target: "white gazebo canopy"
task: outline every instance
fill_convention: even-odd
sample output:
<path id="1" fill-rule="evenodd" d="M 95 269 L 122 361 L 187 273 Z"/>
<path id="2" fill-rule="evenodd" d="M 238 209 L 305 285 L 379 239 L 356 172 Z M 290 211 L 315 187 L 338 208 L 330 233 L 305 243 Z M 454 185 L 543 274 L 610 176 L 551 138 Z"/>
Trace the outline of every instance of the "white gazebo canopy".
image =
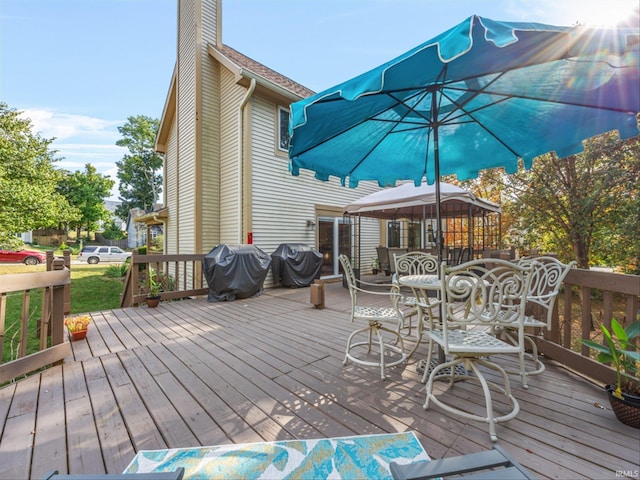
<path id="1" fill-rule="evenodd" d="M 395 187 L 382 190 L 358 199 L 345 207 L 345 214 L 389 219 L 404 218 L 435 218 L 436 197 L 435 184 L 431 185 L 424 183 L 416 187 L 412 181 Z M 442 217 L 457 216 L 461 213 L 475 215 L 485 212 L 492 212 L 501 213 L 500 205 L 478 197 L 471 192 L 450 184 L 442 182 L 440 184 Z"/>

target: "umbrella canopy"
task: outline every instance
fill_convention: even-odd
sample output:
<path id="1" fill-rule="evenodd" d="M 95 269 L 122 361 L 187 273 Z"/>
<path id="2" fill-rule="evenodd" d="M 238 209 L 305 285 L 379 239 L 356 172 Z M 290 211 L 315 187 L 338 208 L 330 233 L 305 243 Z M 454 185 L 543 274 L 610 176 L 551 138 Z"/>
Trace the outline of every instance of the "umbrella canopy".
<path id="1" fill-rule="evenodd" d="M 384 189 L 358 199 L 345 207 L 345 213 L 353 215 L 360 214 L 367 217 L 386 218 L 426 218 L 426 213 L 431 213 L 431 209 L 436 207 L 436 192 L 435 185 L 422 184 L 417 187 L 411 181 L 392 188 Z M 500 206 L 492 202 L 478 197 L 469 191 L 448 183 L 440 182 L 441 206 L 441 216 L 457 215 L 461 213 L 480 214 L 484 212 L 501 212 Z"/>
<path id="2" fill-rule="evenodd" d="M 561 158 L 582 151 L 582 140 L 616 128 L 623 139 L 638 135 L 636 115 L 640 110 L 640 28 L 607 28 L 561 27 L 532 23 L 508 23 L 472 16 L 459 25 L 373 70 L 291 105 L 290 171 L 297 176 L 301 168 L 314 171 L 316 178 L 324 180 L 334 175 L 354 188 L 362 180 L 375 180 L 382 186 L 393 186 L 399 180 L 412 180 L 419 186 L 425 177 L 430 185 L 443 175 L 454 174 L 461 180 L 475 178 L 482 169 L 504 167 L 507 172 L 516 172 L 520 158 L 528 169 L 534 157 L 554 150 Z"/>

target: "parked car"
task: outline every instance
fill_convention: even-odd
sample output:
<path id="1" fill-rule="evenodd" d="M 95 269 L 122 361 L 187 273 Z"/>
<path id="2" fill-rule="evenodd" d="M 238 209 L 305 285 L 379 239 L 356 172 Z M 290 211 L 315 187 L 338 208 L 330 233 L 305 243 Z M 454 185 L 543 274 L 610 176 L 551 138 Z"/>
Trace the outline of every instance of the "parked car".
<path id="1" fill-rule="evenodd" d="M 15 250 L 5 249 L 4 247 L 0 247 L 0 262 L 23 263 L 27 265 L 36 265 L 46 261 L 46 254 L 42 252 L 23 249 Z"/>
<path id="2" fill-rule="evenodd" d="M 96 264 L 100 262 L 125 262 L 129 260 L 132 254 L 121 249 L 122 248 L 111 246 L 85 246 L 79 254 L 77 258 L 80 260 L 85 260 L 90 264 Z"/>

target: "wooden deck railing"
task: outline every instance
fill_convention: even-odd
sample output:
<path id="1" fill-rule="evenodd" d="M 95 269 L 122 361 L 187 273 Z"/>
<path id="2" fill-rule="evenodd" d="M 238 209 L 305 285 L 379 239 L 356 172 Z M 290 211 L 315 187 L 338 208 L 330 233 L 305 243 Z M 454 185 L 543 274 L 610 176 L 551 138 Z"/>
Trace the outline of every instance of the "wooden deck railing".
<path id="1" fill-rule="evenodd" d="M 51 364 L 60 362 L 72 352 L 68 342 L 64 343 L 65 286 L 70 285 L 70 271 L 64 267 L 64 260 L 56 258 L 53 262 L 54 270 L 44 272 L 0 275 L 0 385 L 15 378 Z M 20 325 L 19 340 L 16 358 L 3 364 L 2 357 L 5 333 L 5 326 L 7 322 L 7 300 L 8 294 L 22 292 L 22 305 L 21 314 L 19 319 Z M 38 352 L 27 355 L 27 346 L 29 322 L 38 321 L 40 344 L 40 348 Z M 32 293 L 34 289 L 42 289 L 42 302 L 41 317 L 36 320 L 30 319 L 30 308 Z"/>
<path id="2" fill-rule="evenodd" d="M 46 270 L 49 271 L 62 269 L 64 267 L 69 270 L 71 269 L 71 249 L 64 249 L 61 257 L 55 257 L 52 250 L 46 251 Z M 70 285 L 70 283 L 64 286 L 64 315 L 71 313 Z M 53 263 L 57 259 L 62 259 L 63 263 L 63 267 L 61 266 L 59 262 Z"/>
<path id="3" fill-rule="evenodd" d="M 603 341 L 602 337 L 597 335 L 600 331 L 599 325 L 602 323 L 609 328 L 614 317 L 625 326 L 638 319 L 640 304 L 640 275 L 627 275 L 580 269 L 572 269 L 565 279 L 561 302 L 557 302 L 551 330 L 542 332 L 538 340 L 538 348 L 548 357 L 584 375 L 604 384 L 610 383 L 614 378 L 612 369 L 590 358 L 590 350 L 579 342 L 580 338 L 592 338 L 597 341 Z M 560 321 L 558 303 L 562 304 L 562 321 Z M 594 308 L 594 299 L 598 299 L 598 309 Z"/>
<path id="4" fill-rule="evenodd" d="M 208 291 L 202 268 L 202 260 L 205 254 L 187 254 L 165 255 L 161 254 L 139 255 L 135 249 L 131 258 L 131 266 L 125 279 L 125 284 L 121 300 L 121 307 L 135 306 L 145 302 L 146 295 L 145 290 L 148 286 L 148 276 L 149 268 L 153 268 L 160 277 L 162 285 L 161 300 L 179 299 L 193 296 L 206 295 Z"/>

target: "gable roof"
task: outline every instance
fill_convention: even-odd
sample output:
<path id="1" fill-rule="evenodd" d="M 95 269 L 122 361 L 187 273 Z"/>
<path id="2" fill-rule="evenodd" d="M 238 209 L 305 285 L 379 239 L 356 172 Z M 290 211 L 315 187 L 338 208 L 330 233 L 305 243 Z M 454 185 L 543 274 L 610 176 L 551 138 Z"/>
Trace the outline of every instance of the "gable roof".
<path id="1" fill-rule="evenodd" d="M 236 75 L 236 81 L 240 84 L 247 86 L 251 79 L 255 79 L 257 84 L 263 88 L 278 94 L 292 101 L 297 101 L 315 94 L 314 91 L 271 69 L 230 47 L 224 44 L 217 46 L 208 44 L 208 54 L 222 64 Z M 166 144 L 172 119 L 175 114 L 176 90 L 176 70 L 174 66 L 171 83 L 165 104 L 155 145 L 156 151 L 166 153 Z"/>
<path id="2" fill-rule="evenodd" d="M 219 47 L 211 46 L 211 48 L 219 52 L 241 68 L 252 72 L 258 76 L 294 93 L 303 98 L 313 95 L 315 92 L 309 89 L 287 77 L 273 70 L 245 55 L 241 53 L 229 46 L 223 44 Z"/>

